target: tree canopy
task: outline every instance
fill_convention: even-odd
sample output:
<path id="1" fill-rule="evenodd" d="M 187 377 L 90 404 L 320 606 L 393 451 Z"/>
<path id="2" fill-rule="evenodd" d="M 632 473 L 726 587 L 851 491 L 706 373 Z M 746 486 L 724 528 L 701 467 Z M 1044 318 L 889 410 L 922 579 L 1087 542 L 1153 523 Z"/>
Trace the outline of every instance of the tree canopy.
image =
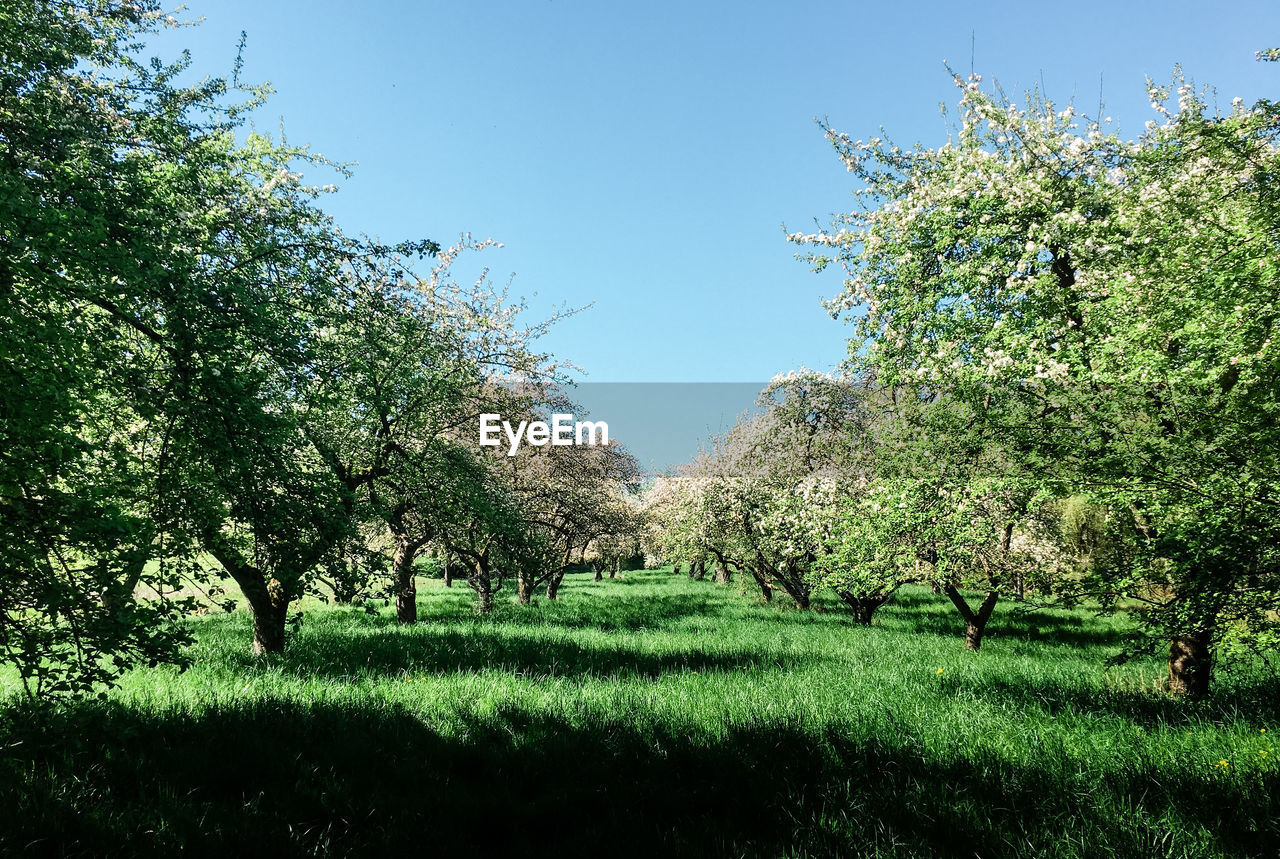
<path id="1" fill-rule="evenodd" d="M 1269 100 L 1216 112 L 1180 74 L 1170 86 L 1148 85 L 1155 118 L 1135 141 L 1109 133 L 1107 118 L 1087 117 L 1032 92 L 1025 108 L 982 88 L 980 76 L 956 80 L 960 93 L 953 136 L 942 147 L 899 147 L 880 137 L 863 141 L 823 126 L 840 159 L 858 180 L 860 206 L 813 234 L 791 234 L 818 270 L 835 261 L 846 271 L 845 288 L 828 306 L 854 325 L 850 360 L 873 371 L 881 384 L 961 402 L 1025 472 L 1065 496 L 1078 493 L 1105 505 L 1123 520 L 1115 536 L 1131 546 L 1123 564 L 1095 568 L 1090 590 L 1107 599 L 1141 600 L 1144 623 L 1186 657 L 1170 680 L 1200 695 L 1207 688 L 1211 645 L 1274 643 L 1280 582 L 1276 566 L 1276 459 L 1280 387 L 1275 350 L 1277 255 L 1276 171 L 1280 108 Z"/>

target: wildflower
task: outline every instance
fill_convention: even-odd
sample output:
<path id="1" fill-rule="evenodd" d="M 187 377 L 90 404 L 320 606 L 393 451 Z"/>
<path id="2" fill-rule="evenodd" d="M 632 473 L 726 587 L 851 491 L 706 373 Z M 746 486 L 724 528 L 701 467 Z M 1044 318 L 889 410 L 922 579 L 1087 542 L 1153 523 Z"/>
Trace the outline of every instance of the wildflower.
<path id="1" fill-rule="evenodd" d="M 942 674 L 944 670 L 943 668 L 938 668 L 936 673 L 938 674 Z"/>
<path id="2" fill-rule="evenodd" d="M 1226 768 L 1230 766 L 1229 761 L 1225 760 L 1221 760 L 1217 763 L 1217 767 L 1222 768 Z"/>

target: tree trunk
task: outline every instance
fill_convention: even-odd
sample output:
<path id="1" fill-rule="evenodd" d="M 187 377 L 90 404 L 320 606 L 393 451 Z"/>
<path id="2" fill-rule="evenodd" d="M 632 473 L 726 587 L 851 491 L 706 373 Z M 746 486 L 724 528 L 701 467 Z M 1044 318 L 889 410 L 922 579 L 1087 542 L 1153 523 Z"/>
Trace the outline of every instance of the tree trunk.
<path id="1" fill-rule="evenodd" d="M 284 584 L 274 576 L 268 576 L 257 567 L 246 563 L 232 550 L 228 549 L 223 541 L 215 537 L 205 539 L 205 545 L 240 588 L 249 606 L 254 628 L 253 650 L 254 654 L 277 653 L 284 651 L 288 608 L 290 600 Z"/>
<path id="2" fill-rule="evenodd" d="M 453 582 L 451 559 L 447 556 L 446 556 L 443 563 L 443 582 L 446 587 L 451 587 Z"/>
<path id="3" fill-rule="evenodd" d="M 983 635 L 987 624 L 998 600 L 998 592 L 994 590 L 988 592 L 978 610 L 974 612 L 970 607 L 965 599 L 954 586 L 949 584 L 942 587 L 944 591 L 959 611 L 966 622 L 965 644 L 966 649 L 976 651 L 980 649 Z"/>
<path id="4" fill-rule="evenodd" d="M 280 582 L 272 577 L 267 583 L 246 589 L 242 587 L 249 605 L 254 627 L 253 652 L 259 655 L 269 653 L 279 653 L 284 651 L 289 601 Z"/>
<path id="5" fill-rule="evenodd" d="M 417 622 L 417 602 L 416 579 L 414 571 L 414 562 L 421 546 L 420 542 L 410 540 L 397 536 L 393 562 L 393 579 L 396 598 L 397 621 L 402 624 L 413 624 Z"/>
<path id="6" fill-rule="evenodd" d="M 150 553 L 149 546 L 137 550 L 129 560 L 123 576 L 104 590 L 101 596 L 102 606 L 111 614 L 119 613 L 134 600 L 134 591 L 139 583 L 147 559 Z"/>
<path id="7" fill-rule="evenodd" d="M 477 598 L 477 612 L 481 614 L 489 614 L 493 607 L 494 583 L 490 561 L 487 552 L 467 552 L 466 558 L 469 568 L 467 576 L 467 584 L 471 587 Z M 499 579 L 499 588 L 502 580 Z"/>
<path id="8" fill-rule="evenodd" d="M 1169 691 L 1192 700 L 1200 700 L 1207 696 L 1210 684 L 1212 659 L 1211 646 L 1211 634 L 1206 631 L 1176 637 L 1171 641 L 1168 665 Z"/>
<path id="9" fill-rule="evenodd" d="M 772 581 L 777 582 L 790 595 L 798 608 L 802 610 L 809 610 L 811 598 L 811 589 L 800 574 L 794 561 L 789 561 L 780 568 L 773 568 Z M 763 569 L 769 569 L 763 557 L 758 557 L 759 566 Z"/>
<path id="10" fill-rule="evenodd" d="M 748 570 L 759 587 L 763 598 L 765 602 L 771 602 L 773 598 L 773 590 L 768 581 L 760 572 L 756 567 L 748 565 Z"/>
<path id="11" fill-rule="evenodd" d="M 533 590 L 535 586 L 533 580 L 524 574 L 517 575 L 517 599 L 519 604 L 526 605 L 530 604 L 532 599 Z"/>
<path id="12" fill-rule="evenodd" d="M 477 611 L 482 614 L 489 614 L 493 607 L 493 591 L 488 562 L 481 556 L 474 561 L 474 570 L 468 577 L 468 582 L 477 596 Z"/>
<path id="13" fill-rule="evenodd" d="M 719 560 L 716 564 L 714 580 L 717 584 L 726 584 L 730 583 L 732 579 L 732 575 L 725 561 Z"/>
<path id="14" fill-rule="evenodd" d="M 673 565 L 673 574 L 677 575 L 681 574 L 682 570 L 682 564 L 678 562 Z"/>
<path id="15" fill-rule="evenodd" d="M 862 596 L 856 596 L 847 590 L 836 590 L 837 594 L 850 608 L 856 623 L 865 626 L 871 625 L 874 612 L 887 601 L 889 595 L 868 597 Z"/>
<path id="16" fill-rule="evenodd" d="M 603 580 L 603 576 L 600 563 L 592 563 L 593 575 L 593 580 L 598 582 Z"/>
<path id="17" fill-rule="evenodd" d="M 700 581 L 706 580 L 705 579 L 706 561 L 701 560 L 696 563 L 696 576 L 694 576 L 695 580 Z"/>
<path id="18" fill-rule="evenodd" d="M 491 613 L 493 606 L 493 595 L 492 588 L 486 585 L 477 590 L 478 600 L 478 611 L 482 614 L 487 614 Z"/>
<path id="19" fill-rule="evenodd" d="M 1020 565 L 1014 574 L 1014 587 L 1016 596 L 1019 602 L 1025 600 L 1026 587 L 1025 572 Z M 1008 522 L 1004 528 L 1002 542 L 1002 549 L 1006 560 L 1011 552 L 1011 544 L 1014 528 L 1014 523 Z"/>
<path id="20" fill-rule="evenodd" d="M 558 591 L 563 579 L 564 573 L 561 571 L 550 578 L 547 583 L 546 590 L 546 597 L 550 600 L 558 599 Z"/>
<path id="21" fill-rule="evenodd" d="M 397 621 L 402 624 L 413 624 L 417 622 L 416 579 L 413 566 L 418 553 L 427 540 L 420 537 L 414 537 L 406 521 L 406 512 L 403 505 L 389 512 L 386 521 L 395 541 L 392 569 L 392 576 L 396 599 Z"/>

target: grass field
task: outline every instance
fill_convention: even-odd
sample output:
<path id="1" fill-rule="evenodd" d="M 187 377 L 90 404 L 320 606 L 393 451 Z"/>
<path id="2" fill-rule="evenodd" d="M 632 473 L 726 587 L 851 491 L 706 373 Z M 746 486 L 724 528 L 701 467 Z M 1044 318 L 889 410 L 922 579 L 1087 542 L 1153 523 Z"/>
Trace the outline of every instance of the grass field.
<path id="1" fill-rule="evenodd" d="M 192 855 L 396 854 L 734 856 L 1280 856 L 1280 767 L 1270 731 L 1280 731 L 1274 688 L 1224 676 L 1210 702 L 1179 704 L 1151 691 L 1162 667 L 1154 662 L 1103 670 L 1125 635 L 1124 621 L 1062 611 L 1018 615 L 1001 606 L 979 654 L 964 652 L 959 620 L 945 598 L 911 588 L 882 610 L 873 628 L 858 628 L 830 602 L 811 612 L 760 603 L 731 588 L 648 570 L 601 582 L 571 575 L 559 600 L 522 607 L 501 603 L 492 618 L 476 618 L 468 589 L 423 582 L 420 625 L 400 629 L 389 612 L 344 608 L 310 610 L 283 657 L 260 661 L 249 655 L 250 623 L 244 612 L 197 618 L 193 668 L 135 670 L 106 699 L 62 709 L 33 709 L 11 702 L 0 714 L 0 852 L 170 854 L 182 846 Z"/>

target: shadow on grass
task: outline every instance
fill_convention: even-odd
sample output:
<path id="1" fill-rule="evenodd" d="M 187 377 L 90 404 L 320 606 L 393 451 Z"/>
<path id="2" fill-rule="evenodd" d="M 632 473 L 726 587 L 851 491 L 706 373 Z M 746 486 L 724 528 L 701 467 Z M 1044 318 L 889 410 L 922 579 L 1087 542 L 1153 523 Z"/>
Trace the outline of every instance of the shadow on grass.
<path id="1" fill-rule="evenodd" d="M 576 629 L 627 630 L 660 630 L 668 628 L 687 618 L 720 615 L 729 605 L 729 595 L 715 592 L 673 594 L 652 592 L 664 584 L 646 570 L 634 579 L 591 581 L 590 576 L 580 575 L 565 579 L 558 600 L 550 600 L 537 593 L 531 605 L 519 605 L 514 602 L 514 592 L 510 584 L 496 595 L 494 609 L 486 619 L 490 623 L 532 624 Z M 470 620 L 476 617 L 474 594 L 464 583 L 448 590 L 438 589 L 419 599 L 419 618 L 421 622 Z M 375 600 L 373 604 L 389 608 L 390 600 Z M 394 622 L 383 617 L 388 626 Z M 363 614 L 357 608 L 352 615 Z"/>
<path id="2" fill-rule="evenodd" d="M 713 594 L 660 595 L 607 593 L 574 595 L 571 600 L 541 601 L 531 607 L 507 605 L 494 614 L 497 620 L 571 629 L 598 629 L 606 631 L 665 630 L 690 617 L 711 618 L 722 614 L 726 607 L 723 598 Z"/>
<path id="3" fill-rule="evenodd" d="M 708 580 L 694 584 L 698 592 L 681 594 L 627 594 L 627 589 L 660 587 L 671 574 L 637 570 L 628 578 L 592 582 L 588 575 L 567 578 L 560 601 L 536 600 L 534 606 L 518 606 L 501 599 L 490 618 L 494 621 L 583 629 L 640 631 L 669 629 L 684 619 L 753 612 L 751 621 L 799 625 L 861 628 L 843 604 L 834 596 L 816 593 L 810 610 L 800 610 L 787 595 L 779 593 L 771 604 L 763 602 L 754 592 L 742 590 L 736 582 L 727 586 Z M 1119 647 L 1129 641 L 1129 634 L 1115 623 L 1102 618 L 1064 611 L 1034 610 L 1010 600 L 1002 600 L 989 625 L 985 636 L 1075 647 Z M 964 636 L 964 623 L 948 598 L 922 587 L 899 589 L 876 615 L 876 625 L 951 638 Z M 455 593 L 444 600 L 434 594 L 420 605 L 423 620 L 471 617 L 470 603 Z"/>
<path id="4" fill-rule="evenodd" d="M 115 704 L 86 704 L 72 710 L 16 710 L 0 717 L 0 853 L 160 855 L 183 849 L 191 855 L 342 855 L 601 856 L 847 856 L 874 853 L 940 856 L 1153 856 L 1175 843 L 1180 854 L 1274 855 L 1280 847 L 1280 779 L 1274 773 L 1248 788 L 1204 773 L 1169 774 L 1153 769 L 1104 775 L 1021 767 L 999 758 L 938 761 L 877 737 L 856 739 L 853 729 L 817 732 L 786 723 L 739 726 L 714 740 L 660 726 L 644 728 L 608 717 L 584 726 L 514 708 L 462 719 L 446 737 L 406 709 L 266 699 L 199 714 L 146 715 Z"/>
<path id="5" fill-rule="evenodd" d="M 1205 722 L 1224 723 L 1242 720 L 1253 723 L 1274 724 L 1280 722 L 1280 703 L 1274 678 L 1234 678 L 1228 681 L 1217 680 L 1212 696 L 1202 701 L 1189 702 L 1158 691 L 1152 686 L 1146 689 L 1132 688 L 1091 688 L 1085 685 L 1072 686 L 1020 677 L 1015 682 L 986 675 L 979 680 L 949 679 L 943 684 L 959 691 L 973 692 L 985 699 L 1008 702 L 1021 712 L 1035 707 L 1051 715 L 1066 713 L 1104 714 L 1123 718 L 1135 724 L 1153 728 L 1161 726 L 1199 726 Z"/>
<path id="6" fill-rule="evenodd" d="M 362 624 L 330 623 L 310 629 L 293 638 L 284 654 L 271 658 L 271 663 L 297 675 L 350 679 L 358 677 L 499 670 L 517 675 L 577 677 L 657 677 L 667 673 L 704 672 L 760 667 L 799 668 L 802 659 L 749 648 L 696 649 L 652 652 L 607 639 L 588 643 L 549 636 L 538 627 L 500 626 L 479 621 L 443 628 L 429 624 L 401 628 L 381 617 Z M 254 672 L 263 662 L 242 649 L 227 656 L 235 667 Z"/>
<path id="7" fill-rule="evenodd" d="M 1092 615 L 1059 611 L 1035 610 L 1013 600 L 1003 600 L 998 603 L 983 639 L 1003 638 L 1079 647 L 1119 647 L 1131 641 L 1129 633 L 1115 623 Z M 933 594 L 924 589 L 898 592 L 877 616 L 885 625 L 904 626 L 915 632 L 959 637 L 964 635 L 964 621 L 946 596 Z M 966 594 L 974 606 L 978 604 L 980 596 Z"/>

